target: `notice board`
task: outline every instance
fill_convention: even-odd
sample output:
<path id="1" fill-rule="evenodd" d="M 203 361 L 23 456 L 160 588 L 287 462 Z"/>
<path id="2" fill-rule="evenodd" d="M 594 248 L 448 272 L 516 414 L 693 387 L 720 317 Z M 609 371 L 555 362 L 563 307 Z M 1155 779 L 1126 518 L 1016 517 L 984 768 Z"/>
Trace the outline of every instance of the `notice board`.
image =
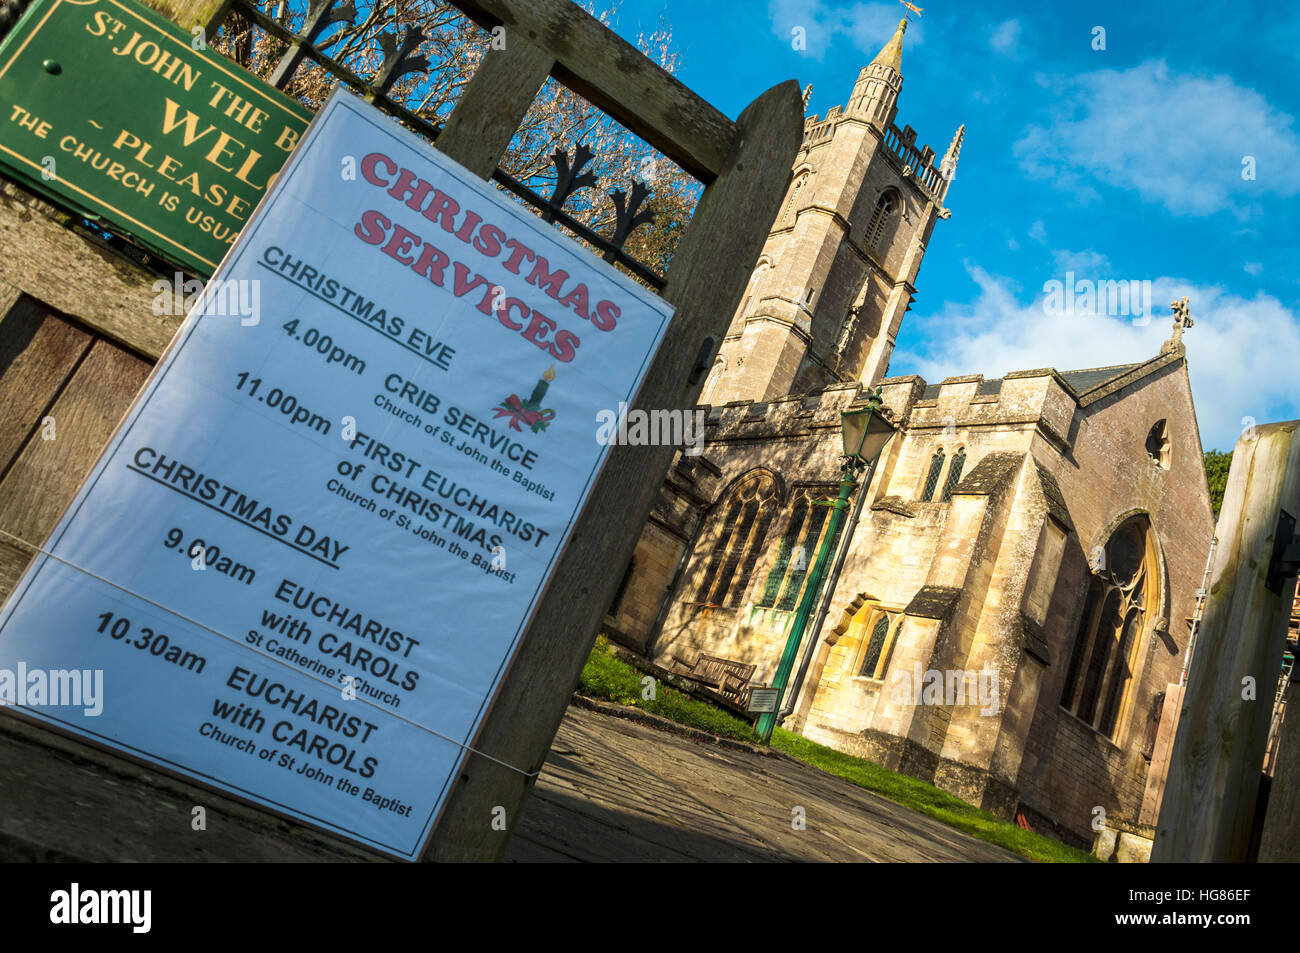
<path id="1" fill-rule="evenodd" d="M 184 324 L 76 497 L 0 613 L 0 673 L 25 673 L 7 702 L 23 715 L 399 857 L 417 859 L 609 448 L 597 438 L 597 414 L 633 400 L 672 313 L 665 302 L 351 94 L 334 93 Z M 31 690 L 31 680 L 71 670 L 103 672 L 103 703 L 98 713 Z"/>
<path id="2" fill-rule="evenodd" d="M 206 278 L 228 251 L 310 121 L 311 111 L 209 48 L 201 34 L 192 34 L 133 0 L 37 0 L 0 46 L 0 166 L 26 186 L 124 234 L 160 256 Z"/>

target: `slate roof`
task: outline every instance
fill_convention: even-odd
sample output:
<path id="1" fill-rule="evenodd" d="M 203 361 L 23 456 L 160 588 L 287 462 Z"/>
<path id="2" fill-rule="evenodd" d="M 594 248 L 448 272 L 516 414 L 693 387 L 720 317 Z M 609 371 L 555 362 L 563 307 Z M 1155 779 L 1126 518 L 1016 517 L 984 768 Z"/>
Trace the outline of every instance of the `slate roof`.
<path id="1" fill-rule="evenodd" d="M 1057 372 L 1077 394 L 1081 395 L 1127 373 L 1140 365 L 1136 363 L 1071 371 Z M 976 392 L 976 396 L 991 396 L 999 393 L 1003 383 L 1003 378 L 980 381 Z M 919 398 L 923 400 L 935 399 L 939 396 L 940 384 L 929 384 Z"/>
<path id="2" fill-rule="evenodd" d="M 1060 372 L 1060 376 L 1066 381 L 1075 392 L 1081 395 L 1129 372 L 1140 365 L 1136 363 L 1072 371 Z"/>

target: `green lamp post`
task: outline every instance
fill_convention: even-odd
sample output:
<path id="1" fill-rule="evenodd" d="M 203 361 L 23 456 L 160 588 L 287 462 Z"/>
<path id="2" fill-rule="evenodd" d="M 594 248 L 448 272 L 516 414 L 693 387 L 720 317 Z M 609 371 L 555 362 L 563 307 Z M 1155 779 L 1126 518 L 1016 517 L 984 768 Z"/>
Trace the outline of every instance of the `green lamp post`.
<path id="1" fill-rule="evenodd" d="M 772 686 L 776 691 L 776 705 L 773 711 L 761 713 L 755 730 L 763 744 L 768 744 L 782 706 L 782 699 L 825 573 L 837 533 L 853 489 L 858 486 L 857 473 L 877 459 L 886 444 L 895 432 L 895 428 L 881 415 L 881 391 L 878 387 L 869 397 L 865 407 L 847 409 L 841 416 L 844 456 L 839 493 L 827 522 L 822 542 L 806 581 Z"/>

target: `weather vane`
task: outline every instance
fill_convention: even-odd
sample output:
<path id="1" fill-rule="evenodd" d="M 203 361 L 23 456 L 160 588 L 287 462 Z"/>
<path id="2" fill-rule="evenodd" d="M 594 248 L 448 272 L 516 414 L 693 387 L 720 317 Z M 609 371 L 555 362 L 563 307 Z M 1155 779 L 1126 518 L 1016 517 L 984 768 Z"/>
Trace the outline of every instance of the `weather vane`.
<path id="1" fill-rule="evenodd" d="M 922 14 L 922 8 L 919 7 L 905 0 L 898 0 L 908 11 L 914 12 L 919 18 Z M 905 18 L 910 20 L 910 16 L 905 13 Z"/>

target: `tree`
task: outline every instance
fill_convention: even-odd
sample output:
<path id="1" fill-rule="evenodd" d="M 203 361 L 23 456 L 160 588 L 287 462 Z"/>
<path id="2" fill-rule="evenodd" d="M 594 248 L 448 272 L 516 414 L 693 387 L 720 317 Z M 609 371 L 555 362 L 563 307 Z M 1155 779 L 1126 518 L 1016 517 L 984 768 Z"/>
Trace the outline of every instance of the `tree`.
<path id="1" fill-rule="evenodd" d="M 1211 450 L 1204 453 L 1204 463 L 1209 491 L 1216 520 L 1222 504 L 1233 453 L 1230 451 L 1225 453 L 1217 450 Z"/>
<path id="2" fill-rule="evenodd" d="M 662 275 L 699 197 L 700 183 L 593 105 L 552 79 L 548 79 L 520 126 L 500 166 L 541 196 L 549 197 L 555 176 L 551 158 L 557 147 L 569 152 L 581 142 L 595 154 L 584 170 L 596 175 L 596 187 L 574 194 L 564 211 L 600 234 L 611 234 L 615 219 L 614 205 L 606 194 L 617 187 L 628 193 L 637 178 L 654 191 L 646 206 L 655 212 L 655 220 L 634 232 L 625 244 L 628 253 Z M 356 22 L 329 27 L 315 46 L 361 79 L 371 79 L 384 60 L 378 37 L 386 32 L 400 39 L 410 27 L 418 27 L 425 38 L 412 54 L 429 59 L 429 73 L 410 73 L 395 84 L 388 97 L 429 123 L 445 122 L 489 47 L 509 43 L 508 33 L 493 35 L 482 30 L 449 3 L 432 0 L 357 0 Z M 288 46 L 246 19 L 235 16 L 228 20 L 213 46 L 255 75 L 268 79 Z M 340 80 L 306 57 L 284 91 L 314 109 L 320 106 Z M 672 46 L 672 28 L 662 23 L 658 29 L 638 35 L 635 46 L 671 74 L 681 58 Z M 306 0 L 257 0 L 258 9 L 295 34 L 301 29 L 306 12 Z M 607 26 L 613 19 L 613 8 L 596 15 Z"/>

